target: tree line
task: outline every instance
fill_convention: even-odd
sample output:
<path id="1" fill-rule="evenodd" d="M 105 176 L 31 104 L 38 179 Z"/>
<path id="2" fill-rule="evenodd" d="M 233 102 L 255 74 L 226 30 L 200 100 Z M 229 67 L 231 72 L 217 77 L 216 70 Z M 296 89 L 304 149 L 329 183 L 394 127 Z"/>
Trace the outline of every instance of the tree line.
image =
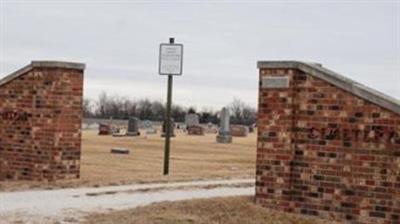
<path id="1" fill-rule="evenodd" d="M 85 98 L 83 102 L 83 110 L 85 118 L 99 118 L 108 119 L 111 117 L 114 119 L 127 119 L 132 116 L 137 117 L 142 120 L 163 121 L 166 111 L 165 104 L 162 102 L 157 100 L 143 99 L 136 100 L 125 97 L 121 97 L 117 95 L 110 96 L 103 92 L 99 94 L 97 101 Z M 210 123 L 219 124 L 219 110 L 207 109 L 203 109 L 197 112 L 194 106 L 186 107 L 181 105 L 173 104 L 171 108 L 171 117 L 177 122 L 184 122 L 186 113 L 197 113 L 199 116 L 200 123 Z M 248 105 L 239 99 L 235 98 L 231 103 L 226 106 L 230 111 L 232 124 L 240 124 L 249 125 L 255 123 L 256 119 L 256 109 Z"/>

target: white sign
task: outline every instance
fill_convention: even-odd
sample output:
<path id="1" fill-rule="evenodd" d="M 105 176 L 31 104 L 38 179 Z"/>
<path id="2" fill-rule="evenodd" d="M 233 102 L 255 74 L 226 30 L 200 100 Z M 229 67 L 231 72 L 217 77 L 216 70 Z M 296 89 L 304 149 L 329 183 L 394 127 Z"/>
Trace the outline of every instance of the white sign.
<path id="1" fill-rule="evenodd" d="M 183 50 L 183 45 L 181 44 L 160 44 L 159 65 L 159 74 L 162 75 L 181 75 L 182 73 Z"/>

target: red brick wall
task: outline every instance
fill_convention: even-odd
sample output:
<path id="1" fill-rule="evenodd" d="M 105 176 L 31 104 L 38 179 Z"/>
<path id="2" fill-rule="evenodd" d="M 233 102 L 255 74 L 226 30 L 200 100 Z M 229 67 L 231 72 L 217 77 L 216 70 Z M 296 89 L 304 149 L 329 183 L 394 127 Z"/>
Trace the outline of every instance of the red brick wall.
<path id="1" fill-rule="evenodd" d="M 260 69 L 260 78 L 270 76 L 289 76 L 289 88 L 279 89 L 267 89 L 260 86 L 259 95 L 258 133 L 256 195 L 256 202 L 268 208 L 322 217 L 343 222 L 348 221 L 352 223 L 400 223 L 400 115 L 382 108 L 328 83 L 296 69 Z"/>
<path id="2" fill-rule="evenodd" d="M 83 70 L 51 67 L 33 67 L 32 69 L 12 80 L 0 86 L 0 180 L 12 179 L 17 180 L 50 180 L 70 178 L 79 178 L 81 139 L 82 99 L 83 87 Z"/>

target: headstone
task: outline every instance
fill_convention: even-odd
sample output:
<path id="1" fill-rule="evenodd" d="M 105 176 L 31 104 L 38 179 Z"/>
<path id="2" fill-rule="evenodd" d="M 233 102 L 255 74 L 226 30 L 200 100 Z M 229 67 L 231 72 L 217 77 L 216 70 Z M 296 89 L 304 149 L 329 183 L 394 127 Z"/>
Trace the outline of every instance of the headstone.
<path id="1" fill-rule="evenodd" d="M 218 134 L 216 138 L 217 142 L 220 143 L 231 143 L 232 141 L 232 137 L 230 131 L 230 117 L 229 110 L 224 107 L 221 111 L 220 114 L 220 126 Z"/>
<path id="2" fill-rule="evenodd" d="M 185 122 L 186 128 L 188 135 L 204 135 L 204 129 L 199 123 L 199 117 L 197 114 L 193 113 L 188 113 L 190 114 L 186 114 L 185 118 Z"/>
<path id="3" fill-rule="evenodd" d="M 115 126 L 111 125 L 111 134 L 121 133 L 120 132 L 120 128 Z"/>
<path id="4" fill-rule="evenodd" d="M 255 124 L 252 124 L 248 126 L 249 130 L 249 133 L 253 133 L 255 130 Z"/>
<path id="5" fill-rule="evenodd" d="M 175 124 L 173 119 L 171 117 L 170 124 L 170 133 L 171 133 L 170 137 L 175 137 L 174 128 L 175 130 Z M 162 127 L 162 132 L 161 137 L 165 137 L 166 135 L 166 123 L 164 120 Z"/>
<path id="6" fill-rule="evenodd" d="M 154 123 L 148 120 L 144 120 L 146 121 L 141 122 L 141 127 L 145 129 L 146 130 L 146 134 L 149 135 L 158 133 L 156 132 L 158 131 L 154 128 L 153 124 Z"/>
<path id="7" fill-rule="evenodd" d="M 248 126 L 242 125 L 231 125 L 230 127 L 231 135 L 235 137 L 247 137 L 249 132 L 249 130 Z"/>
<path id="8" fill-rule="evenodd" d="M 139 123 L 141 123 L 141 128 L 148 129 L 149 128 L 153 128 L 153 124 L 152 121 L 148 120 L 145 120 Z"/>
<path id="9" fill-rule="evenodd" d="M 140 135 L 139 128 L 139 119 L 135 117 L 130 117 L 129 120 L 128 125 L 128 129 L 126 133 L 126 135 L 131 136 L 138 136 Z"/>
<path id="10" fill-rule="evenodd" d="M 218 133 L 218 126 L 214 125 L 213 123 L 209 122 L 206 127 L 205 129 L 205 133 Z"/>
<path id="11" fill-rule="evenodd" d="M 198 125 L 192 125 L 187 127 L 187 131 L 188 135 L 204 135 L 204 128 L 202 126 Z"/>
<path id="12" fill-rule="evenodd" d="M 99 130 L 98 135 L 110 135 L 112 131 L 111 130 L 111 125 L 102 123 L 100 123 L 98 129 Z"/>
<path id="13" fill-rule="evenodd" d="M 120 132 L 120 129 L 119 128 L 112 125 L 111 124 L 99 123 L 98 127 L 99 133 L 98 131 L 98 135 L 112 135 Z"/>
<path id="14" fill-rule="evenodd" d="M 199 116 L 197 114 L 193 113 L 188 113 L 190 114 L 186 114 L 185 119 L 186 128 L 187 127 L 193 126 L 195 125 L 199 125 Z"/>
<path id="15" fill-rule="evenodd" d="M 125 148 L 112 148 L 110 152 L 113 154 L 129 154 L 130 152 L 130 150 Z"/>
<path id="16" fill-rule="evenodd" d="M 155 134 L 157 134 L 157 130 L 154 128 L 147 128 L 146 130 L 146 134 L 150 135 Z"/>

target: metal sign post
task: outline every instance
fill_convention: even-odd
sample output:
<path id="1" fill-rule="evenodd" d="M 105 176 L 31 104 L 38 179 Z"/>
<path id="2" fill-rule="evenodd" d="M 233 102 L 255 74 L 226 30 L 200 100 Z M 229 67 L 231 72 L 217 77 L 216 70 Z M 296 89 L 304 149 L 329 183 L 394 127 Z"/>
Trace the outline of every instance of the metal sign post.
<path id="1" fill-rule="evenodd" d="M 165 140 L 164 163 L 163 174 L 168 176 L 169 172 L 169 166 L 170 146 L 171 126 L 171 115 L 172 93 L 172 87 L 173 75 L 181 75 L 182 73 L 183 44 L 174 44 L 174 38 L 169 38 L 169 44 L 160 44 L 159 67 L 159 75 L 168 75 L 168 79 L 167 102 L 166 106 L 165 127 Z"/>

